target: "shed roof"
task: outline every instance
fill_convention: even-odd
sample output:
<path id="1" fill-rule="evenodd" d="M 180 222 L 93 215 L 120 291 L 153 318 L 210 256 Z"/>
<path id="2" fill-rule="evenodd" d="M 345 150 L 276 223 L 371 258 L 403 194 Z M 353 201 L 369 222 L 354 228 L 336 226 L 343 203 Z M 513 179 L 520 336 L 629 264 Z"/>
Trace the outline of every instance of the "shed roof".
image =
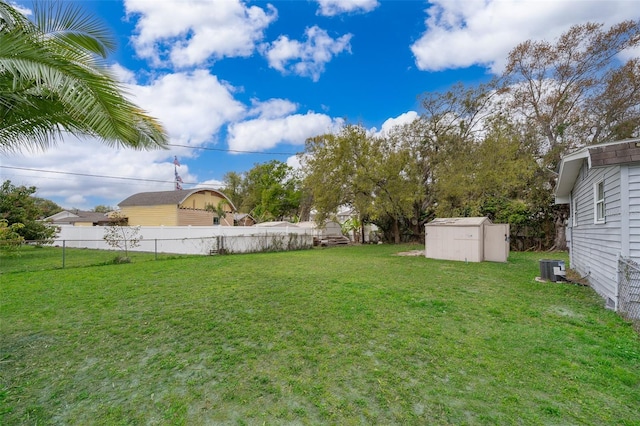
<path id="1" fill-rule="evenodd" d="M 456 218 L 437 218 L 426 224 L 425 226 L 479 226 L 485 222 L 492 223 L 488 217 L 458 217 Z"/>
<path id="2" fill-rule="evenodd" d="M 600 144 L 586 146 L 563 157 L 560 164 L 558 177 L 555 192 L 555 200 L 556 204 L 565 204 L 570 202 L 570 195 L 583 163 L 586 158 L 590 168 L 595 167 L 602 167 L 613 165 L 640 162 L 640 138 L 636 138 Z"/>
<path id="3" fill-rule="evenodd" d="M 236 207 L 232 204 L 231 200 L 218 190 L 211 188 L 196 188 L 198 189 L 178 190 L 150 192 L 137 193 L 127 198 L 118 204 L 120 207 L 139 206 L 172 205 L 178 205 L 186 200 L 191 195 L 199 192 L 210 191 L 218 194 L 229 202 L 234 211 Z"/>

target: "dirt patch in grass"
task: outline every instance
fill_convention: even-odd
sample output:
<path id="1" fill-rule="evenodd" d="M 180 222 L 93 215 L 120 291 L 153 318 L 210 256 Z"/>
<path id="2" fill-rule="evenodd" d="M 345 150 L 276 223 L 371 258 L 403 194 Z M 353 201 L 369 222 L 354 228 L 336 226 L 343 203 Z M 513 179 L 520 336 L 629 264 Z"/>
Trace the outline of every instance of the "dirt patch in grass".
<path id="1" fill-rule="evenodd" d="M 410 250 L 412 251 L 408 251 L 396 253 L 397 256 L 424 256 L 425 254 L 424 250 Z"/>

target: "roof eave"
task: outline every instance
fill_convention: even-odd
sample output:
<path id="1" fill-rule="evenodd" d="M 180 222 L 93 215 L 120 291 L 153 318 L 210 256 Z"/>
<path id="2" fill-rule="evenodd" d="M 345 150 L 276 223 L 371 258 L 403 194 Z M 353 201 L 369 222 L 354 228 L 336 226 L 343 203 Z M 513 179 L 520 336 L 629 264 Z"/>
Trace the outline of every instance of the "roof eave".
<path id="1" fill-rule="evenodd" d="M 570 195 L 583 163 L 584 159 L 589 160 L 589 152 L 586 147 L 577 151 L 562 158 L 555 190 L 555 204 L 568 204 L 570 201 Z"/>

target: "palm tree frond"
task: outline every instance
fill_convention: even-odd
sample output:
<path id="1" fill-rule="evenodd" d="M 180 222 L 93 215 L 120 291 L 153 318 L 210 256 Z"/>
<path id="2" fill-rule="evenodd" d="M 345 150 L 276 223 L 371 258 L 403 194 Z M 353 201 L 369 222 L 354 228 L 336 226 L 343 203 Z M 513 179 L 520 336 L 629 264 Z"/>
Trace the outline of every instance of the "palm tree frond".
<path id="1" fill-rule="evenodd" d="M 44 149 L 55 143 L 64 132 L 97 137 L 106 144 L 141 149 L 166 148 L 168 137 L 161 124 L 129 100 L 120 84 L 101 60 L 114 45 L 102 26 L 75 7 L 62 7 L 58 4 L 46 3 L 36 8 L 36 24 L 30 21 L 5 1 L 0 0 L 0 150 L 18 150 L 22 147 Z"/>
<path id="2" fill-rule="evenodd" d="M 116 48 L 116 41 L 106 26 L 99 20 L 89 15 L 78 6 L 73 4 L 64 4 L 60 2 L 44 1 L 34 4 L 34 13 L 35 25 L 46 38 L 54 39 L 70 48 L 78 48 L 105 57 Z"/>

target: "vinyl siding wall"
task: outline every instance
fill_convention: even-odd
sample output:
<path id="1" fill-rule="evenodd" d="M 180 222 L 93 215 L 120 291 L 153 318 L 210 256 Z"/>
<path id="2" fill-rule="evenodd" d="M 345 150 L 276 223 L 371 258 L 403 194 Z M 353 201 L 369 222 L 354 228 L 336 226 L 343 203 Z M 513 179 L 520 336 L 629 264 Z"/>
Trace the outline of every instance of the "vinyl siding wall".
<path id="1" fill-rule="evenodd" d="M 570 220 L 571 232 L 570 254 L 571 258 L 571 268 L 577 271 L 582 276 L 589 275 L 589 281 L 594 290 L 604 297 L 610 307 L 614 307 L 617 296 L 617 261 L 622 249 L 621 236 L 622 224 L 621 226 L 622 212 L 620 182 L 620 166 L 589 169 L 586 160 L 573 188 L 571 206 L 576 206 L 575 216 L 576 222 L 575 226 Z M 595 223 L 595 194 L 594 187 L 599 181 L 604 181 L 605 223 Z"/>
<path id="2" fill-rule="evenodd" d="M 93 226 L 93 222 L 76 222 L 75 221 L 74 226 Z"/>
<path id="3" fill-rule="evenodd" d="M 214 213 L 202 210 L 182 209 L 179 209 L 178 214 L 178 226 L 213 226 L 213 214 Z"/>
<path id="4" fill-rule="evenodd" d="M 205 210 L 208 204 L 217 207 L 221 200 L 227 201 L 212 191 L 205 191 L 190 195 L 184 202 L 179 205 L 178 214 L 178 221 L 177 225 L 182 226 L 209 226 L 213 225 L 213 219 L 217 214 Z M 220 218 L 219 224 L 225 226 L 233 226 L 233 217 L 230 206 L 227 205 L 224 207 L 227 212 L 226 218 Z"/>
<path id="5" fill-rule="evenodd" d="M 178 226 L 178 210 L 175 205 L 158 205 L 156 206 L 136 206 L 122 207 L 121 210 L 123 216 L 127 217 L 129 225 L 134 226 Z"/>
<path id="6" fill-rule="evenodd" d="M 218 216 L 215 213 L 203 210 L 183 209 L 179 209 L 178 214 L 178 226 L 212 226 L 214 221 L 214 216 Z M 228 226 L 233 226 L 233 215 L 229 214 L 224 218 L 220 218 L 219 225 Z"/>

